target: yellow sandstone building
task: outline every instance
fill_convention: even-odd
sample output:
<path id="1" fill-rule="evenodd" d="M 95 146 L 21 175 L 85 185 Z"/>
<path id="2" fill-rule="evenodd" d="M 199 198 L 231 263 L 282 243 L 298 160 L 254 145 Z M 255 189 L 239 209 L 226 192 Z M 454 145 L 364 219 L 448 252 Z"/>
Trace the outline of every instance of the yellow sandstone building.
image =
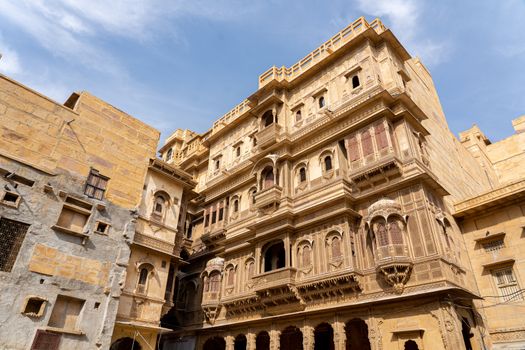
<path id="1" fill-rule="evenodd" d="M 419 59 L 411 57 L 392 32 L 377 19 L 369 23 L 361 17 L 291 67 L 273 67 L 259 77 L 258 89 L 201 134 L 188 130 L 176 130 L 155 155 L 160 132 L 86 92 L 75 93 L 62 105 L 2 75 L 0 80 L 0 349 L 221 350 L 346 350 L 454 350 L 525 349 L 525 335 L 525 116 L 512 121 L 516 134 L 492 144 L 476 125 L 456 138 L 449 129 L 430 74 Z"/>

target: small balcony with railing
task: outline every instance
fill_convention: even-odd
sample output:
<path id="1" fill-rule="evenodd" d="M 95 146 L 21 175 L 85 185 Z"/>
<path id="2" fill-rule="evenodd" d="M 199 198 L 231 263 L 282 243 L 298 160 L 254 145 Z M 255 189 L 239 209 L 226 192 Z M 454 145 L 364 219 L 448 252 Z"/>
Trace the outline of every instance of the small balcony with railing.
<path id="1" fill-rule="evenodd" d="M 280 141 L 282 127 L 276 123 L 272 123 L 261 130 L 255 134 L 255 139 L 256 137 L 258 147 L 262 150 L 266 149 Z"/>

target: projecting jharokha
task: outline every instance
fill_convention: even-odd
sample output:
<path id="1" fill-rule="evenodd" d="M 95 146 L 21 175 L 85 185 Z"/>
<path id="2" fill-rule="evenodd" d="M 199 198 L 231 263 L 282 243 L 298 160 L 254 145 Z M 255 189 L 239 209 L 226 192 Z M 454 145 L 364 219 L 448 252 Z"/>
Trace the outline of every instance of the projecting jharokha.
<path id="1" fill-rule="evenodd" d="M 1 349 L 222 350 L 310 349 L 416 350 L 525 349 L 525 243 L 525 115 L 512 122 L 517 133 L 493 145 L 476 125 L 456 138 L 449 129 L 430 74 L 419 59 L 413 58 L 378 18 L 370 23 L 360 18 L 291 67 L 273 67 L 259 77 L 259 88 L 202 134 L 177 129 L 160 149 L 161 159 L 155 157 L 159 132 L 87 93 L 74 93 L 63 106 L 1 75 L 0 82 L 0 345 Z"/>

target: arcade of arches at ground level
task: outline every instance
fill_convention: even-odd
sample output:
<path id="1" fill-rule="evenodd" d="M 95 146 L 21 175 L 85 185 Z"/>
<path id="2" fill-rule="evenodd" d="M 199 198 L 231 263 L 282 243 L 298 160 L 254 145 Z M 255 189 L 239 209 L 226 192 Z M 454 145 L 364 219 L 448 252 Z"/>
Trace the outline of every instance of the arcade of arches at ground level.
<path id="1" fill-rule="evenodd" d="M 225 338 L 216 336 L 208 338 L 204 343 L 202 349 L 205 350 L 245 350 L 249 349 L 260 350 L 268 350 L 278 348 L 284 350 L 325 350 L 348 349 L 371 350 L 371 346 L 368 336 L 368 326 L 362 319 L 352 319 L 345 324 L 344 329 L 344 337 L 334 337 L 334 331 L 331 325 L 327 323 L 321 323 L 314 327 L 304 327 L 301 329 L 294 326 L 289 326 L 283 329 L 279 332 L 272 332 L 272 336 L 266 331 L 262 331 L 257 334 L 250 345 L 246 335 L 240 334 L 233 336 L 229 336 Z M 407 341 L 406 350 L 414 350 L 418 349 L 416 341 Z"/>

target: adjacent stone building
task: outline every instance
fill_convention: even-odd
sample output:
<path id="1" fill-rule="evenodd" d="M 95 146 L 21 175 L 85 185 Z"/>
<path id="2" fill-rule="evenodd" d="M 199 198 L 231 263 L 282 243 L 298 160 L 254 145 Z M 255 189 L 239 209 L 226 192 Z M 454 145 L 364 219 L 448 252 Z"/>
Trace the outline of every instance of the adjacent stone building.
<path id="1" fill-rule="evenodd" d="M 155 155 L 159 137 L 159 132 L 88 93 L 73 94 L 64 105 L 55 102 L 4 76 L 0 77 L 0 349 L 79 349 L 109 349 L 129 260 L 137 219 L 137 208 L 141 202 L 149 161 Z"/>
<path id="2" fill-rule="evenodd" d="M 148 349 L 156 349 L 158 335 L 172 330 L 170 322 L 161 328 L 160 320 L 173 306 L 173 295 L 175 288 L 175 278 L 179 268 L 181 248 L 185 239 L 185 219 L 188 200 L 195 196 L 192 189 L 195 185 L 190 175 L 175 168 L 158 159 L 150 159 L 142 199 L 138 210 L 138 214 L 125 281 L 120 299 L 111 350 Z"/>
<path id="3" fill-rule="evenodd" d="M 397 349 L 495 349 L 510 346 L 523 349 L 525 321 L 522 296 L 524 220 L 523 118 L 514 122 L 518 134 L 492 145 L 476 127 L 456 138 L 449 129 L 430 74 L 419 59 L 411 57 L 391 31 L 378 20 L 370 22 L 361 17 L 291 67 L 273 67 L 259 77 L 259 89 L 217 121 L 203 134 L 178 129 L 161 149 L 162 159 L 192 174 L 199 194 L 189 205 L 187 220 L 192 226 L 187 263 L 178 274 L 173 309 L 165 317 L 175 331 L 159 340 L 164 349 Z"/>

